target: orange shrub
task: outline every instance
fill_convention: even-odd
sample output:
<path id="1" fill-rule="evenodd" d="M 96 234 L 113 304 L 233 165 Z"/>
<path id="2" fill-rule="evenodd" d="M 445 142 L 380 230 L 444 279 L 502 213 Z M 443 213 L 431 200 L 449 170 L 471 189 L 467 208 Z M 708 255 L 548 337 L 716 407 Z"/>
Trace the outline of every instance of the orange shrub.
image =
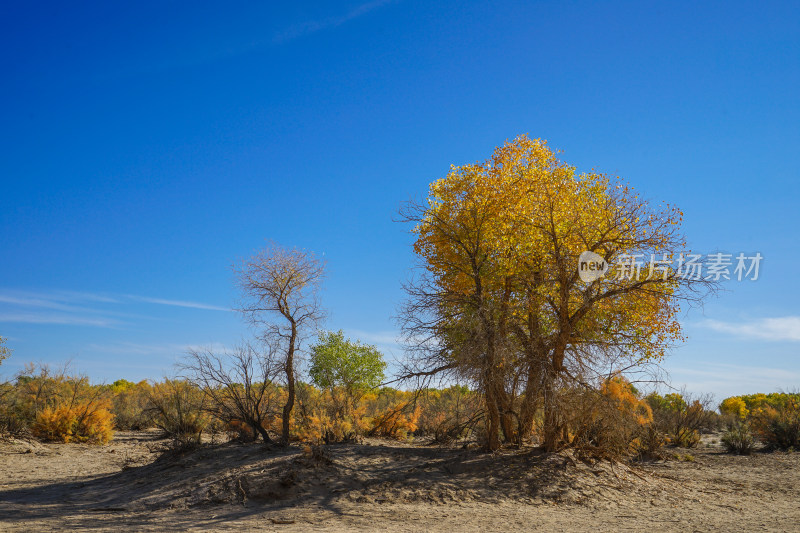
<path id="1" fill-rule="evenodd" d="M 637 392 L 627 380 L 620 376 L 616 376 L 601 383 L 599 390 L 581 387 L 565 389 L 561 391 L 561 409 L 568 418 L 567 428 L 568 434 L 567 442 L 580 453 L 595 457 L 618 458 L 637 451 L 642 446 L 640 437 L 652 419 L 652 412 L 649 406 L 639 398 Z"/>
<path id="2" fill-rule="evenodd" d="M 618 409 L 633 416 L 636 422 L 641 425 L 647 424 L 653 420 L 653 415 L 651 407 L 645 401 L 638 398 L 632 385 L 624 378 L 620 377 L 616 377 L 604 382 L 601 388 L 601 392 L 608 398 L 613 400 Z"/>
<path id="3" fill-rule="evenodd" d="M 383 412 L 372 418 L 370 424 L 371 427 L 368 434 L 387 438 L 402 439 L 406 438 L 413 433 L 417 429 L 422 407 L 418 404 L 412 409 L 410 404 L 406 402 L 401 402 L 391 406 Z"/>
<path id="4" fill-rule="evenodd" d="M 294 421 L 293 428 L 294 437 L 298 440 L 309 442 L 347 442 L 355 440 L 366 432 L 369 427 L 365 416 L 366 408 L 366 400 L 370 395 L 368 394 L 360 398 L 360 402 L 354 406 L 348 402 L 344 402 L 336 395 L 340 392 L 336 389 L 321 391 L 310 385 L 304 384 L 298 388 L 298 407 L 293 414 Z"/>
<path id="5" fill-rule="evenodd" d="M 777 407 L 773 407 L 768 405 L 757 410 L 753 414 L 753 428 L 763 443 L 770 449 L 793 450 L 800 449 L 800 402 L 794 396 Z"/>

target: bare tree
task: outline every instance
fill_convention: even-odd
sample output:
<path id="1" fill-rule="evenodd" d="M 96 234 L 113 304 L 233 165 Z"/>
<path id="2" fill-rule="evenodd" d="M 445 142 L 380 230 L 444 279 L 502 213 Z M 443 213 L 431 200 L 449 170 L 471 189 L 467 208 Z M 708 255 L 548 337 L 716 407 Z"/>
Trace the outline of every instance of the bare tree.
<path id="1" fill-rule="evenodd" d="M 289 443 L 290 419 L 295 400 L 295 360 L 299 352 L 302 340 L 321 319 L 324 315 L 318 297 L 318 291 L 324 276 L 324 263 L 308 251 L 284 248 L 269 242 L 266 247 L 234 267 L 242 297 L 242 302 L 239 309 L 254 326 L 264 328 L 264 337 L 279 340 L 280 357 L 286 382 L 287 398 L 282 413 L 282 428 L 281 443 Z"/>
<path id="2" fill-rule="evenodd" d="M 273 382 L 281 368 L 275 362 L 276 347 L 274 343 L 265 343 L 263 350 L 259 350 L 248 344 L 237 347 L 230 352 L 214 353 L 212 349 L 190 350 L 182 366 L 188 377 L 196 386 L 204 392 L 210 401 L 206 409 L 223 421 L 239 420 L 247 424 L 252 430 L 254 440 L 260 435 L 264 442 L 272 442 L 266 426 L 269 420 L 277 414 L 274 403 L 277 397 L 277 388 Z"/>

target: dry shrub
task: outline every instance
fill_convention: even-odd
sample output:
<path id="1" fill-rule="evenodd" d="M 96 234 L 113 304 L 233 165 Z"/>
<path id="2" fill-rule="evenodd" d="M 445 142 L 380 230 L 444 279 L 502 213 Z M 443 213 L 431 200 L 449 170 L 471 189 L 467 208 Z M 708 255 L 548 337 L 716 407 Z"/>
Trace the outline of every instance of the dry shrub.
<path id="1" fill-rule="evenodd" d="M 445 444 L 471 436 L 475 436 L 475 428 L 483 419 L 482 399 L 480 395 L 462 386 L 453 386 L 446 389 L 438 390 L 426 390 L 420 400 L 422 406 L 416 434 L 432 437 L 434 443 Z"/>
<path id="2" fill-rule="evenodd" d="M 323 446 L 313 445 L 305 445 L 303 448 L 302 455 L 293 461 L 297 464 L 301 464 L 306 467 L 314 468 L 327 466 L 333 464 L 333 460 L 327 448 Z"/>
<path id="3" fill-rule="evenodd" d="M 162 430 L 178 444 L 199 443 L 201 439 L 202 433 L 210 421 L 204 410 L 205 394 L 187 381 L 166 379 L 163 383 L 159 383 L 153 386 L 148 398 L 149 405 L 148 410 L 152 414 L 155 425 Z"/>
<path id="4" fill-rule="evenodd" d="M 295 412 L 294 416 L 297 421 L 294 425 L 295 436 L 299 441 L 317 443 L 323 442 L 324 427 L 327 422 L 317 413 L 305 413 Z"/>
<path id="5" fill-rule="evenodd" d="M 629 382 L 620 376 L 604 381 L 599 390 L 585 387 L 569 389 L 562 392 L 565 404 L 562 408 L 568 417 L 568 442 L 583 456 L 616 460 L 636 451 L 639 444 L 637 440 L 643 428 L 652 421 L 652 414 L 648 405 L 637 397 L 635 390 Z"/>
<path id="6" fill-rule="evenodd" d="M 18 415 L 16 408 L 16 388 L 11 382 L 4 382 L 0 384 L 0 437 L 7 437 L 26 438 L 30 437 L 29 421 L 25 420 Z"/>
<path id="7" fill-rule="evenodd" d="M 14 383 L 5 383 L 2 388 L 3 403 L 0 407 L 0 425 L 14 435 L 23 436 L 30 433 L 31 426 L 35 423 L 38 414 L 47 408 L 54 409 L 60 405 L 69 404 L 78 399 L 85 399 L 89 391 L 88 382 L 85 378 L 68 376 L 66 366 L 54 370 L 49 365 L 29 363 L 17 376 Z"/>
<path id="8" fill-rule="evenodd" d="M 0 411 L 3 426 L 18 434 L 29 432 L 33 436 L 44 440 L 60 442 L 88 442 L 100 444 L 108 442 L 113 436 L 113 415 L 110 411 L 110 393 L 107 387 L 90 384 L 87 376 L 68 373 L 67 365 L 55 370 L 45 364 L 28 364 L 18 375 L 14 384 L 5 384 L 2 388 L 3 405 Z"/>
<path id="9" fill-rule="evenodd" d="M 256 441 L 263 432 L 275 432 L 280 429 L 281 419 L 276 416 L 272 416 L 262 422 L 260 429 L 255 428 L 251 424 L 240 419 L 231 419 L 226 422 L 214 417 L 209 428 L 213 430 L 218 426 L 220 431 L 225 432 L 230 440 L 233 440 L 246 443 Z M 272 441 L 268 440 L 265 443 Z"/>
<path id="10" fill-rule="evenodd" d="M 259 346 L 247 344 L 217 354 L 210 349 L 191 351 L 181 365 L 195 387 L 203 391 L 206 397 L 205 409 L 215 419 L 232 431 L 233 439 L 252 441 L 261 437 L 265 443 L 271 442 L 270 431 L 281 430 L 280 426 L 274 428 L 274 421 L 279 418 L 279 405 L 285 405 L 288 395 L 285 389 L 278 386 L 274 381 L 283 368 L 278 362 L 277 344 L 266 342 Z"/>
<path id="11" fill-rule="evenodd" d="M 303 384 L 297 388 L 298 405 L 294 415 L 294 436 L 299 440 L 307 442 L 341 443 L 354 442 L 363 436 L 371 436 L 398 439 L 407 438 L 417 430 L 422 406 L 416 402 L 414 393 L 385 388 L 376 393 L 364 393 L 354 405 L 344 399 L 339 389 L 335 388 L 321 391 L 308 384 Z"/>
<path id="12" fill-rule="evenodd" d="M 364 401 L 366 407 L 368 430 L 366 435 L 394 439 L 404 439 L 409 437 L 417 430 L 422 409 L 417 392 L 404 391 L 386 387 L 376 393 L 365 396 Z"/>
<path id="13" fill-rule="evenodd" d="M 152 413 L 149 409 L 149 396 L 152 388 L 146 380 L 138 383 L 133 383 L 122 379 L 114 382 L 110 387 L 112 395 L 112 411 L 115 416 L 115 428 L 126 430 L 142 430 L 153 427 Z"/>
<path id="14" fill-rule="evenodd" d="M 252 427 L 242 420 L 236 419 L 228 421 L 225 425 L 225 430 L 230 440 L 234 440 L 246 443 L 255 441 L 258 435 L 258 434 Z"/>
<path id="15" fill-rule="evenodd" d="M 318 420 L 322 435 L 322 439 L 326 444 L 355 442 L 369 430 L 368 422 L 366 418 L 367 404 L 371 395 L 362 395 L 357 404 L 352 404 L 340 388 L 323 391 L 322 398 L 324 409 Z"/>
<path id="16" fill-rule="evenodd" d="M 633 450 L 640 459 L 659 459 L 664 457 L 663 449 L 668 443 L 668 439 L 665 434 L 661 431 L 652 422 L 643 426 L 637 436 L 632 443 Z"/>
<path id="17" fill-rule="evenodd" d="M 316 388 L 308 383 L 297 383 L 296 394 L 297 405 L 293 412 L 293 425 L 296 438 L 303 442 L 312 442 L 317 443 L 322 442 L 324 427 L 327 421 L 324 412 L 324 407 L 322 397 L 322 393 Z"/>
<path id="18" fill-rule="evenodd" d="M 34 436 L 43 440 L 61 442 L 86 442 L 98 444 L 105 444 L 113 437 L 113 421 L 114 415 L 109 412 L 110 403 L 106 401 L 96 402 L 88 401 L 70 405 L 62 405 L 55 407 L 48 407 L 38 413 L 35 421 L 31 429 Z"/>
<path id="19" fill-rule="evenodd" d="M 667 437 L 670 446 L 693 448 L 700 442 L 700 431 L 712 428 L 718 424 L 718 415 L 709 409 L 712 397 L 708 395 L 695 398 L 684 392 L 679 394 L 673 393 L 662 396 L 655 393 L 649 395 L 646 399 L 652 410 L 655 427 Z"/>
<path id="20" fill-rule="evenodd" d="M 74 426 L 77 420 L 77 415 L 74 410 L 66 406 L 56 408 L 46 407 L 43 411 L 39 412 L 31 429 L 34 436 L 45 441 L 68 442 L 71 440 Z"/>

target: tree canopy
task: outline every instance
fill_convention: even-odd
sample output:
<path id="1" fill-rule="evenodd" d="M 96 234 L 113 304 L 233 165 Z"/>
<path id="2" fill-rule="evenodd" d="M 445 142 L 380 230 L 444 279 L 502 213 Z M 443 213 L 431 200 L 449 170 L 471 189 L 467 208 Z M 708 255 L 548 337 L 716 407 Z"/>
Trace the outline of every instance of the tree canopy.
<path id="1" fill-rule="evenodd" d="M 311 365 L 309 373 L 314 384 L 323 389 L 338 387 L 354 392 L 378 387 L 385 378 L 384 371 L 386 367 L 382 354 L 376 347 L 346 338 L 340 329 L 338 332 L 321 332 L 317 343 L 311 347 Z"/>

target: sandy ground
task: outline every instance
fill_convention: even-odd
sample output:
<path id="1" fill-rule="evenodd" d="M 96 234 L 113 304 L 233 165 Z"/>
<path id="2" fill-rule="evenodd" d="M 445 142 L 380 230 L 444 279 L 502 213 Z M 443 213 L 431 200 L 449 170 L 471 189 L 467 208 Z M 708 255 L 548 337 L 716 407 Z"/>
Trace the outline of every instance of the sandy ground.
<path id="1" fill-rule="evenodd" d="M 473 531 L 501 530 L 550 531 L 800 531 L 800 453 L 757 453 L 748 457 L 727 455 L 709 438 L 696 450 L 673 450 L 681 458 L 630 467 L 606 463 L 586 464 L 567 454 L 543 455 L 534 450 L 509 450 L 492 456 L 472 450 L 418 446 L 382 441 L 318 448 L 268 449 L 260 445 L 227 444 L 204 448 L 179 456 L 161 456 L 164 445 L 154 432 L 121 433 L 107 446 L 31 443 L 19 441 L 0 443 L 0 531 L 93 530 L 188 531 L 344 531 L 348 530 Z"/>

